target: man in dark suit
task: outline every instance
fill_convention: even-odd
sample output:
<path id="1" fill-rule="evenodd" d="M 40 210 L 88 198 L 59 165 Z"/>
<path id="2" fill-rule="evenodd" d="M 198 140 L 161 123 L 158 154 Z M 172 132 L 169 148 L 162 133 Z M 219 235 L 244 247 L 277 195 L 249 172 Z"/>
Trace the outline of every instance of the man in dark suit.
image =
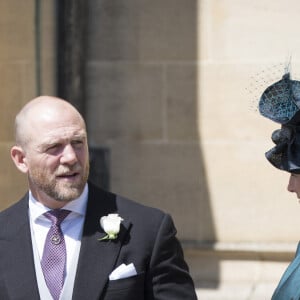
<path id="1" fill-rule="evenodd" d="M 172 300 L 181 299 L 196 299 L 195 289 L 183 256 L 182 248 L 175 236 L 176 230 L 170 216 L 157 209 L 147 207 L 122 197 L 102 190 L 87 182 L 89 171 L 88 149 L 85 122 L 76 109 L 66 101 L 54 97 L 42 96 L 27 103 L 16 117 L 15 127 L 16 133 L 16 143 L 11 150 L 11 156 L 17 168 L 28 177 L 29 192 L 17 203 L 0 213 L 0 299 L 22 299 L 26 300 L 71 299 L 137 300 L 150 299 Z"/>

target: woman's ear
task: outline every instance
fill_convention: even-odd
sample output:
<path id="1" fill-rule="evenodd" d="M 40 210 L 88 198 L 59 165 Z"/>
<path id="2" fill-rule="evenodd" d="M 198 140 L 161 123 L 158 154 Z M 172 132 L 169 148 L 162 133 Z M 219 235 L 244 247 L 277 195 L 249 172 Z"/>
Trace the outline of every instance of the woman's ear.
<path id="1" fill-rule="evenodd" d="M 28 165 L 27 167 L 25 152 L 22 147 L 14 145 L 11 149 L 11 157 L 17 168 L 23 173 L 27 173 L 28 171 Z"/>

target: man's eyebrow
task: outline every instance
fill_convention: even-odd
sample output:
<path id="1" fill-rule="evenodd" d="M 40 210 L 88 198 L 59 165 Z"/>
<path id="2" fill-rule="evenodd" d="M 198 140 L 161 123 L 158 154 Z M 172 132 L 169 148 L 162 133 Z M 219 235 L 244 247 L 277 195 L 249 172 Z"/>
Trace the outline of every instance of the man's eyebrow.
<path id="1" fill-rule="evenodd" d="M 43 142 L 39 144 L 37 148 L 41 151 L 46 150 L 48 148 L 57 144 L 59 144 L 62 142 L 51 140 L 53 141 L 43 141 Z"/>
<path id="2" fill-rule="evenodd" d="M 87 137 L 86 133 L 77 133 L 79 134 L 75 134 L 71 139 L 71 140 L 75 138 L 79 138 L 83 139 L 87 138 Z"/>
<path id="3" fill-rule="evenodd" d="M 42 148 L 45 148 L 56 144 L 60 144 L 65 142 L 66 140 L 70 141 L 78 139 L 83 140 L 87 139 L 87 137 L 86 133 L 79 133 L 74 135 L 70 138 L 66 138 L 62 137 L 54 138 L 52 139 L 50 138 L 41 142 L 39 146 Z"/>

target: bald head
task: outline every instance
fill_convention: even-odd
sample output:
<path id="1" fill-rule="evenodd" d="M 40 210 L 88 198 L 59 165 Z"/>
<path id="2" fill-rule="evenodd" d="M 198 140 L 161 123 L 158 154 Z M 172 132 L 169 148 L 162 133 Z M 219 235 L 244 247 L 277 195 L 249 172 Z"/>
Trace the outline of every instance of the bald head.
<path id="1" fill-rule="evenodd" d="M 16 144 L 24 148 L 32 138 L 32 136 L 37 128 L 41 122 L 54 122 L 58 123 L 65 119 L 66 115 L 72 115 L 72 117 L 78 119 L 79 124 L 83 124 L 82 125 L 85 130 L 85 123 L 82 117 L 75 107 L 68 102 L 62 99 L 56 97 L 48 96 L 40 96 L 28 102 L 21 110 L 17 115 L 15 121 L 15 136 Z"/>
<path id="2" fill-rule="evenodd" d="M 11 156 L 17 168 L 23 173 L 27 174 L 30 189 L 34 198 L 50 208 L 61 208 L 68 202 L 78 198 L 81 194 L 86 184 L 89 172 L 89 159 L 87 137 L 85 124 L 83 119 L 79 112 L 69 103 L 59 98 L 47 96 L 43 96 L 34 99 L 27 103 L 18 114 L 15 121 L 16 139 L 16 144 L 11 149 Z"/>

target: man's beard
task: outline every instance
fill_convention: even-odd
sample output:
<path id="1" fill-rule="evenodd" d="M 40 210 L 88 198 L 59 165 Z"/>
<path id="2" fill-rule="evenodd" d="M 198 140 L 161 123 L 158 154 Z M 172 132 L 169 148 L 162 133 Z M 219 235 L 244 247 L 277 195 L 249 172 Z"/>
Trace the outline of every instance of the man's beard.
<path id="1" fill-rule="evenodd" d="M 78 181 L 73 183 L 62 180 L 57 180 L 55 175 L 50 176 L 42 170 L 33 170 L 29 175 L 29 179 L 34 185 L 37 189 L 43 192 L 51 198 L 59 202 L 69 202 L 79 197 L 82 193 L 88 178 L 89 172 L 89 163 L 87 163 L 83 172 L 83 173 L 79 175 L 80 177 Z M 70 172 L 74 172 L 79 171 L 77 166 L 74 167 L 64 168 L 64 170 L 60 169 L 59 174 Z"/>

